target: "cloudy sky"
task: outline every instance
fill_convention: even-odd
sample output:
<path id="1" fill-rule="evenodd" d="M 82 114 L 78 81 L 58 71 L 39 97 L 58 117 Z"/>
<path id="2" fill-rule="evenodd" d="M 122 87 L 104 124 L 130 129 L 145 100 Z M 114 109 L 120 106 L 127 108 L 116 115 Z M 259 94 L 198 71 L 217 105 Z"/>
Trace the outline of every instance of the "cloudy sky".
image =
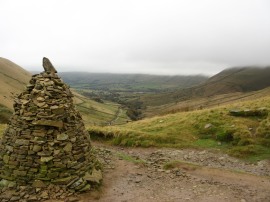
<path id="1" fill-rule="evenodd" d="M 22 0 L 0 0 L 0 56 L 10 60 L 29 70 L 43 71 L 41 63 L 43 55 L 48 57 L 59 71 L 77 71 L 123 73 L 182 74 L 215 74 L 225 68 L 237 66 L 254 65 L 270 65 L 270 0 L 264 0 Z"/>

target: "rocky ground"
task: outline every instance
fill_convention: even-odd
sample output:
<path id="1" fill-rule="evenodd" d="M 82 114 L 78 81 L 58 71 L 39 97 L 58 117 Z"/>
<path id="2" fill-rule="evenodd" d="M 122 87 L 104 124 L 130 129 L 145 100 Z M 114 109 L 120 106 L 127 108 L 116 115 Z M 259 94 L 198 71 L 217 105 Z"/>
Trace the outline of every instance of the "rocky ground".
<path id="1" fill-rule="evenodd" d="M 207 151 L 168 149 L 160 149 L 150 148 L 146 149 L 140 148 L 126 148 L 114 147 L 95 143 L 98 155 L 104 166 L 104 185 L 98 192 L 82 194 L 80 200 L 84 202 L 92 200 L 105 202 L 110 201 L 158 201 L 162 202 L 167 201 L 236 201 L 242 202 L 255 201 L 270 202 L 270 161 L 266 160 L 253 164 L 241 161 L 221 153 Z M 168 168 L 164 170 L 164 166 Z"/>
<path id="2" fill-rule="evenodd" d="M 266 202 L 270 202 L 270 160 L 261 161 L 255 164 L 248 163 L 228 156 L 221 153 L 204 150 L 176 149 L 138 148 L 124 148 L 106 145 L 101 143 L 94 142 L 95 151 L 104 168 L 103 177 L 103 185 L 99 190 L 81 194 L 72 194 L 60 188 L 52 187 L 48 190 L 36 189 L 26 191 L 17 193 L 27 193 L 26 196 L 15 195 L 11 201 L 38 201 L 45 200 L 49 198 L 59 198 L 46 201 L 72 202 L 78 201 L 83 202 L 91 201 L 110 202 L 137 202 L 152 201 L 165 202 L 188 201 L 210 201 L 247 202 L 251 201 Z M 15 194 L 6 191 L 3 194 Z"/>

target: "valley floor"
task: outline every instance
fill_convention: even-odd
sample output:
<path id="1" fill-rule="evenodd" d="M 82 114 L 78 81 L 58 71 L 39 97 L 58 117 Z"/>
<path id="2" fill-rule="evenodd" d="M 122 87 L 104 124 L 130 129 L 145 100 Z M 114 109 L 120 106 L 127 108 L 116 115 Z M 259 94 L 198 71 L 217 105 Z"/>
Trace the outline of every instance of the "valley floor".
<path id="1" fill-rule="evenodd" d="M 210 201 L 246 202 L 251 201 L 270 202 L 270 161 L 266 160 L 255 164 L 247 163 L 217 152 L 192 150 L 163 149 L 149 148 L 145 149 L 141 148 L 124 148 L 106 145 L 99 143 L 94 143 L 98 155 L 100 160 L 104 165 L 104 183 L 100 190 L 96 192 L 87 193 L 80 195 L 80 201 L 85 202 L 89 201 L 112 202 L 131 202 L 158 201 L 162 202 L 191 201 Z"/>

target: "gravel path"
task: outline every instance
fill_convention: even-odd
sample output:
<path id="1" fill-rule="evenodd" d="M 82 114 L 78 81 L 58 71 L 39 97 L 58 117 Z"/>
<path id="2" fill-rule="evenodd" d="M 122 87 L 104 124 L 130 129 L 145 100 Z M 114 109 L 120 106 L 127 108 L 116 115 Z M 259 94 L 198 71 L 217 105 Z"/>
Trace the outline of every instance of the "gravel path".
<path id="1" fill-rule="evenodd" d="M 208 201 L 212 202 L 233 201 L 244 202 L 255 201 L 270 202 L 270 161 L 262 161 L 255 164 L 247 163 L 220 153 L 213 153 L 209 151 L 200 151 L 187 149 L 183 150 L 174 149 L 138 148 L 123 148 L 94 143 L 98 155 L 100 160 L 104 166 L 104 183 L 100 191 L 90 193 L 82 194 L 80 201 L 84 202 L 89 201 L 113 202 L 146 201 L 174 202 L 179 201 Z M 176 166 L 173 167 L 165 171 L 164 166 L 172 162 L 177 162 Z"/>

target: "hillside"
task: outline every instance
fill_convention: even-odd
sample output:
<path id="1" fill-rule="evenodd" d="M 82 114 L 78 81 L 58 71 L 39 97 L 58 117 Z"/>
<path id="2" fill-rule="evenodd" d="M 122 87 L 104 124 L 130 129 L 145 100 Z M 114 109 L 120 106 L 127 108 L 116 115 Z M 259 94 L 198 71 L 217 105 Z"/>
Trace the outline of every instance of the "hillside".
<path id="1" fill-rule="evenodd" d="M 244 93 L 243 92 L 239 92 L 224 94 L 202 97 L 192 98 L 190 99 L 177 102 L 173 102 L 161 105 L 152 106 L 148 106 L 144 111 L 144 116 L 147 117 L 152 117 L 157 115 L 161 115 L 179 112 L 183 112 L 209 108 L 230 104 L 241 101 L 255 100 L 259 98 L 263 98 L 268 96 L 270 93 L 270 87 L 261 90 L 248 92 Z"/>
<path id="2" fill-rule="evenodd" d="M 188 112 L 183 112 L 150 118 L 116 127 L 89 127 L 89 132 L 93 138 L 103 138 L 108 140 L 112 143 L 117 145 L 151 147 L 149 146 L 162 147 L 189 148 L 210 148 L 220 150 L 236 157 L 247 158 L 251 160 L 270 158 L 270 141 L 269 137 L 270 109 L 270 95 L 250 101 L 240 101 L 220 107 L 199 110 Z"/>
<path id="3" fill-rule="evenodd" d="M 104 101 L 101 103 L 97 102 L 86 97 L 80 94 L 73 90 L 73 94 L 75 95 L 74 100 L 76 107 L 80 112 L 82 115 L 85 124 L 88 125 L 115 125 L 124 124 L 130 120 L 126 114 L 126 109 L 122 108 L 121 105 L 113 102 L 108 101 Z"/>
<path id="4" fill-rule="evenodd" d="M 270 86 L 270 67 L 259 68 L 257 67 L 244 67 L 242 68 L 235 68 L 227 69 L 217 74 L 210 78 L 203 84 L 194 89 L 194 94 L 201 92 L 203 96 L 208 96 L 222 94 L 238 92 L 247 92 L 259 90 Z"/>
<path id="5" fill-rule="evenodd" d="M 31 77 L 31 74 L 16 64 L 4 58 L 0 58 L 0 87 L 1 85 L 0 92 L 0 104 L 11 109 L 13 105 L 13 99 L 14 95 L 19 93 L 24 89 Z"/>
<path id="6" fill-rule="evenodd" d="M 12 113 L 13 99 L 15 95 L 20 93 L 23 90 L 30 79 L 31 78 L 31 74 L 16 64 L 4 58 L 0 58 L 0 87 L 1 85 L 0 92 L 0 123 L 7 123 L 8 119 Z"/>
<path id="7" fill-rule="evenodd" d="M 259 90 L 270 86 L 270 79 L 269 81 L 270 73 L 270 67 L 261 68 L 251 67 L 244 67 L 242 68 L 236 68 L 226 69 L 215 75 L 211 77 L 206 81 L 200 85 L 187 89 L 183 91 L 179 91 L 177 97 L 183 99 L 182 96 L 199 97 L 199 96 L 204 97 L 223 94 L 239 92 L 247 92 Z"/>

